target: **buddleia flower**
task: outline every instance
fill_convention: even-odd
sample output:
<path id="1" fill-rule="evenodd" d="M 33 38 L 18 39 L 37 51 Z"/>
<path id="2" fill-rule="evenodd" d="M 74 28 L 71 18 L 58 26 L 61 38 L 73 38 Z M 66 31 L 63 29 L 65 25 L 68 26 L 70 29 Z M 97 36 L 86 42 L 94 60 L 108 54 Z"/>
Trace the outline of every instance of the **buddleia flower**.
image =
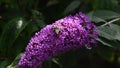
<path id="1" fill-rule="evenodd" d="M 42 63 L 46 60 L 47 60 L 53 57 L 54 56 L 55 56 L 59 53 L 64 53 L 68 51 L 73 50 L 79 49 L 85 46 L 90 47 L 92 47 L 89 45 L 93 44 L 97 44 L 96 43 L 95 37 L 96 39 L 98 35 L 97 31 L 97 27 L 92 23 L 91 22 L 87 16 L 80 12 L 81 13 L 77 13 L 77 14 L 72 16 L 72 15 L 66 17 L 62 19 L 55 21 L 55 23 L 51 24 L 48 25 L 36 33 L 35 34 L 31 39 L 28 44 L 25 51 L 18 64 L 18 68 L 37 68 L 41 67 Z"/>

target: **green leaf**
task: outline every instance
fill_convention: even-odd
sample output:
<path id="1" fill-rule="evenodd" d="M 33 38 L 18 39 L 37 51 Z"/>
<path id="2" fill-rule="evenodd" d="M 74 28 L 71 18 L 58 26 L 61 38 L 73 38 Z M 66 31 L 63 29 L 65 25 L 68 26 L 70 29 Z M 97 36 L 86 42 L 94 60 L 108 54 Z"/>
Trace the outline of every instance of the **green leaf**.
<path id="1" fill-rule="evenodd" d="M 115 39 L 120 41 L 120 26 L 115 24 L 110 24 L 110 28 L 116 31 L 116 33 L 114 37 Z"/>
<path id="2" fill-rule="evenodd" d="M 9 66 L 6 67 L 9 68 L 17 68 L 18 63 L 23 54 L 24 53 L 20 53 Z"/>
<path id="3" fill-rule="evenodd" d="M 120 44 L 119 46 L 120 42 L 119 44 L 120 38 L 120 29 L 119 31 L 120 27 L 120 26 L 115 24 L 110 24 L 109 26 L 101 27 L 97 28 L 99 29 L 99 36 L 103 37 L 103 39 L 99 38 L 97 40 L 103 44 L 110 47 L 117 49 L 119 49 L 120 51 Z"/>
<path id="4" fill-rule="evenodd" d="M 112 11 L 106 10 L 98 10 L 100 11 L 95 11 L 94 14 L 96 16 L 103 19 L 110 19 L 120 17 L 120 14 L 117 13 Z"/>
<path id="5" fill-rule="evenodd" d="M 80 3 L 81 3 L 80 0 L 75 0 L 69 4 L 66 8 L 64 12 L 64 14 L 67 14 L 79 7 Z"/>
<path id="6" fill-rule="evenodd" d="M 118 0 L 93 0 L 92 3 L 92 7 L 93 5 L 94 10 L 101 9 L 106 9 L 113 10 L 117 9 L 118 4 Z"/>
<path id="7" fill-rule="evenodd" d="M 92 11 L 88 13 L 88 15 L 92 21 L 97 22 L 107 22 L 104 20 L 116 18 L 120 17 L 120 14 L 112 11 L 106 10 L 95 10 L 97 11 Z"/>
<path id="8" fill-rule="evenodd" d="M 105 20 L 94 15 L 94 12 L 93 11 L 87 14 L 87 15 L 90 19 L 92 21 L 97 23 L 100 22 L 107 22 Z"/>
<path id="9" fill-rule="evenodd" d="M 98 32 L 99 36 L 103 37 L 110 40 L 115 40 L 115 38 L 114 38 L 116 34 L 116 31 L 111 28 L 108 26 L 104 27 L 98 27 Z"/>
<path id="10" fill-rule="evenodd" d="M 13 45 L 14 42 L 23 30 L 26 26 L 27 26 L 28 22 L 26 22 L 22 19 L 20 18 L 16 18 L 12 20 L 6 24 L 3 30 L 0 40 L 0 45 L 3 45 L 1 46 L 0 47 L 0 49 L 2 52 L 3 53 L 7 55 L 8 55 L 9 50 Z"/>
<path id="11" fill-rule="evenodd" d="M 112 45 L 108 43 L 107 42 L 102 40 L 99 38 L 95 39 L 104 45 L 109 46 L 107 47 L 112 47 Z"/>
<path id="12" fill-rule="evenodd" d="M 112 40 L 119 40 L 120 42 L 120 26 L 115 24 L 110 24 L 110 26 L 100 27 L 98 27 L 99 30 L 98 31 L 100 36 L 101 36 L 107 39 Z"/>
<path id="13" fill-rule="evenodd" d="M 117 50 L 120 50 L 120 44 L 119 46 L 120 42 L 116 40 L 110 40 L 100 37 L 97 39 L 95 39 L 104 45 L 105 46 L 109 46 L 107 47 L 113 48 Z"/>

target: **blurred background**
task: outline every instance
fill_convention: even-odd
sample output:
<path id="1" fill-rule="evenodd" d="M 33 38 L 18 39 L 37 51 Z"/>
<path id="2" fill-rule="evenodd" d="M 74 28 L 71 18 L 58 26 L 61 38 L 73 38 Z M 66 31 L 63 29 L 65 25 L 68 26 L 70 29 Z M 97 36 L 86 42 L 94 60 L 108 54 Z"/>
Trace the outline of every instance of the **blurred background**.
<path id="1" fill-rule="evenodd" d="M 64 54 L 61 54 L 52 58 L 48 60 L 43 63 L 42 68 L 120 68 L 120 0 L 0 0 L 0 68 L 17 68 L 17 64 L 21 56 L 24 52 L 27 45 L 30 39 L 34 34 L 34 33 L 38 31 L 45 26 L 54 22 L 57 20 L 62 18 L 68 15 L 77 13 L 81 11 L 82 12 L 86 14 L 90 18 L 93 23 L 97 25 L 99 34 L 98 42 L 98 46 L 96 47 L 91 48 L 93 49 L 82 48 L 76 51 L 71 51 Z"/>

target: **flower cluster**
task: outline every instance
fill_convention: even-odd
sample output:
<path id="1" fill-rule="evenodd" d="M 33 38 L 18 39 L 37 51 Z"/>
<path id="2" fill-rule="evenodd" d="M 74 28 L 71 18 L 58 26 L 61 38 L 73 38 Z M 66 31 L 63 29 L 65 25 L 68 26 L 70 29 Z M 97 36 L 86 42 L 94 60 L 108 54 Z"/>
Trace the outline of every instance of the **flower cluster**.
<path id="1" fill-rule="evenodd" d="M 60 53 L 66 52 L 71 50 L 75 50 L 80 48 L 85 45 L 88 45 L 86 46 L 90 47 L 90 44 L 95 44 L 96 42 L 97 41 L 93 38 L 96 38 L 98 35 L 96 26 L 92 23 L 91 22 L 88 17 L 84 15 L 84 14 L 80 12 L 81 13 L 75 14 L 77 15 L 71 16 L 71 15 L 57 21 L 55 21 L 55 23 L 48 25 L 35 34 L 31 39 L 29 43 L 26 48 L 26 50 L 18 64 L 18 68 L 36 68 L 40 67 L 43 61 L 47 60 L 52 57 L 56 55 L 57 53 L 62 52 Z"/>

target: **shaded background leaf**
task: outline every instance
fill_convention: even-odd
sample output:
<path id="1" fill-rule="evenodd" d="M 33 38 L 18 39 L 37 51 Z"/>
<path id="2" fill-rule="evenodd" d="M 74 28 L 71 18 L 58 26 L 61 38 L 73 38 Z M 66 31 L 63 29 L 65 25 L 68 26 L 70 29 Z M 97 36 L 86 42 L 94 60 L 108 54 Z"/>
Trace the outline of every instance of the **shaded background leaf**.
<path id="1" fill-rule="evenodd" d="M 13 45 L 13 44 L 19 35 L 26 26 L 26 25 L 29 23 L 22 20 L 23 19 L 17 18 L 16 20 L 16 18 L 12 20 L 8 23 L 7 23 L 3 29 L 3 31 L 1 35 L 0 41 L 0 45 L 1 45 L 3 46 L 0 46 L 0 50 L 4 53 L 2 54 L 8 54 L 6 55 L 10 54 L 8 53 L 11 48 Z M 6 43 L 7 43 L 7 44 L 6 45 Z"/>
<path id="2" fill-rule="evenodd" d="M 64 12 L 64 14 L 67 14 L 79 7 L 80 3 L 81 3 L 80 0 L 75 0 L 71 2 L 66 8 Z"/>
<path id="3" fill-rule="evenodd" d="M 92 11 L 88 13 L 88 15 L 92 21 L 97 22 L 95 23 L 100 22 L 106 22 L 106 20 L 110 20 L 111 19 L 120 17 L 120 14 L 116 12 L 108 10 L 95 10 L 97 11 Z"/>

